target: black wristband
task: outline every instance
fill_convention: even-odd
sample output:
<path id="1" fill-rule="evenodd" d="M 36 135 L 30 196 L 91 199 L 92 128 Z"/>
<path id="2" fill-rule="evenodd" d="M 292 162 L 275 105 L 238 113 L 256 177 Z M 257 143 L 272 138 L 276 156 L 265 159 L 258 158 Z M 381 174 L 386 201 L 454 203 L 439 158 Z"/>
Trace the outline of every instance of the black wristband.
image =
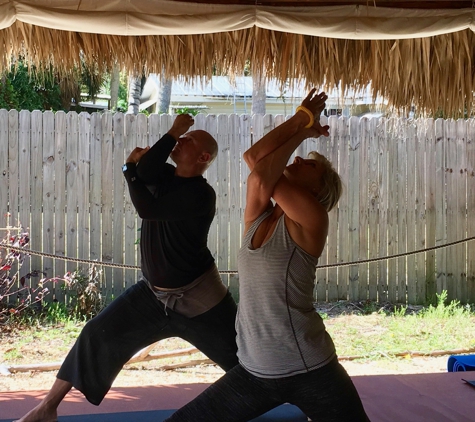
<path id="1" fill-rule="evenodd" d="M 137 178 L 136 175 L 136 164 L 131 162 L 127 162 L 129 163 L 125 163 L 122 167 L 122 170 L 124 175 L 129 182 L 135 182 Z"/>
<path id="2" fill-rule="evenodd" d="M 128 162 L 124 164 L 123 163 L 122 170 L 124 173 L 129 170 L 134 169 L 136 168 L 136 164 L 131 162 Z"/>

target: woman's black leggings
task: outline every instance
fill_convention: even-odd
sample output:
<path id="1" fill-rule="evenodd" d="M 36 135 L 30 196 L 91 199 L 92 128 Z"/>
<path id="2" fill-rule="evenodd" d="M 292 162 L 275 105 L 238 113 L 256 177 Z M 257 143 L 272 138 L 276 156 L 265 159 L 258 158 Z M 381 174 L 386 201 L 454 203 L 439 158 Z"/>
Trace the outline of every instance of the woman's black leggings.
<path id="1" fill-rule="evenodd" d="M 251 420 L 284 403 L 290 403 L 298 407 L 315 422 L 365 422 L 369 421 L 353 382 L 336 358 L 323 367 L 310 372 L 289 377 L 275 379 L 259 378 L 252 375 L 239 365 L 228 372 L 195 399 L 180 409 L 164 422 L 242 422 Z"/>

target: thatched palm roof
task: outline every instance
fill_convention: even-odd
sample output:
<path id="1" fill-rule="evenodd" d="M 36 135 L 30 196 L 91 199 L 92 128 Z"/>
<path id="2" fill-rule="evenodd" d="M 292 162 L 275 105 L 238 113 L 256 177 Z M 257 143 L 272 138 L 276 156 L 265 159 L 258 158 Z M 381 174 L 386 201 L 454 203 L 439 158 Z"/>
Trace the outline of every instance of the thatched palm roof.
<path id="1" fill-rule="evenodd" d="M 0 0 L 0 47 L 3 51 L 0 62 L 0 70 L 8 68 L 11 58 L 21 54 L 38 67 L 53 65 L 58 71 L 66 74 L 77 66 L 82 56 L 89 65 L 104 71 L 110 70 L 116 63 L 133 73 L 163 72 L 168 76 L 211 76 L 215 71 L 241 74 L 248 61 L 254 73 L 262 71 L 283 81 L 294 78 L 305 78 L 308 84 L 331 88 L 339 84 L 344 88 L 360 88 L 370 83 L 375 93 L 384 96 L 394 107 L 407 107 L 413 104 L 421 111 L 435 112 L 442 109 L 455 115 L 473 110 L 475 47 L 475 10 L 471 1 L 386 1 L 376 0 L 354 1 L 239 1 L 225 0 L 184 2 L 169 0 L 102 0 L 56 0 L 16 1 Z"/>

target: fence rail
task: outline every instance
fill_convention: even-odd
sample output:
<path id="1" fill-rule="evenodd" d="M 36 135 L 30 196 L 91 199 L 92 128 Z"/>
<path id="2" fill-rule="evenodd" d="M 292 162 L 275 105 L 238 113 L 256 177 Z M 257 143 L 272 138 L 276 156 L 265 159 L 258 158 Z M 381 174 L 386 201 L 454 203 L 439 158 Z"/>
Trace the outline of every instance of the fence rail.
<path id="1" fill-rule="evenodd" d="M 307 140 L 297 151 L 298 156 L 314 150 L 326 155 L 340 172 L 345 188 L 338 208 L 330 213 L 330 231 L 326 247 L 320 261 L 322 265 L 366 260 L 445 245 L 475 235 L 475 120 L 420 120 L 344 117 L 327 117 L 331 137 Z M 121 170 L 125 158 L 134 147 L 151 145 L 170 128 L 174 117 L 167 115 L 142 115 L 34 112 L 0 110 L 0 227 L 19 226 L 30 233 L 30 248 L 61 257 L 139 265 L 138 241 L 140 223 L 129 197 Z M 450 299 L 459 299 L 462 303 L 475 302 L 475 241 L 394 259 L 347 266 L 317 269 L 315 295 L 317 301 L 362 300 L 421 303 L 446 289 Z M 241 159 L 243 153 L 251 144 L 284 120 L 284 116 L 214 115 L 197 115 L 194 128 L 208 130 L 219 142 L 218 158 L 205 176 L 217 192 L 217 213 L 209 235 L 209 244 L 223 278 L 233 292 L 237 293 L 237 253 L 241 240 L 247 169 Z M 137 269 L 104 267 L 102 292 L 109 300 L 137 281 Z M 78 267 L 79 263 L 32 255 L 20 270 L 25 273 L 37 268 L 51 276 L 59 276 Z M 60 301 L 64 299 L 63 292 L 58 288 L 53 292 Z"/>

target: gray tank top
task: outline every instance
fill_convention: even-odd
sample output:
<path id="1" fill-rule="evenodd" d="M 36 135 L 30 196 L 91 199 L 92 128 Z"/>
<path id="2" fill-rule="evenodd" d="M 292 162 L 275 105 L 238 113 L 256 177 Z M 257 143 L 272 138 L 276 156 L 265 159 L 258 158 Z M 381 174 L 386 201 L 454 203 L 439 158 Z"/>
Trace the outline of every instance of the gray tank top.
<path id="1" fill-rule="evenodd" d="M 277 378 L 290 376 L 310 371 L 323 366 L 335 357 L 335 349 L 332 339 L 326 331 L 323 321 L 314 308 L 313 290 L 315 281 L 315 272 L 318 259 L 303 251 L 291 238 L 286 228 L 284 214 L 278 221 L 274 232 L 269 240 L 259 248 L 252 249 L 251 240 L 259 225 L 273 211 L 268 211 L 260 216 L 252 225 L 245 236 L 239 254 L 238 264 L 239 276 L 239 298 L 238 315 L 236 320 L 238 355 L 241 365 L 255 376 L 266 378 Z"/>

